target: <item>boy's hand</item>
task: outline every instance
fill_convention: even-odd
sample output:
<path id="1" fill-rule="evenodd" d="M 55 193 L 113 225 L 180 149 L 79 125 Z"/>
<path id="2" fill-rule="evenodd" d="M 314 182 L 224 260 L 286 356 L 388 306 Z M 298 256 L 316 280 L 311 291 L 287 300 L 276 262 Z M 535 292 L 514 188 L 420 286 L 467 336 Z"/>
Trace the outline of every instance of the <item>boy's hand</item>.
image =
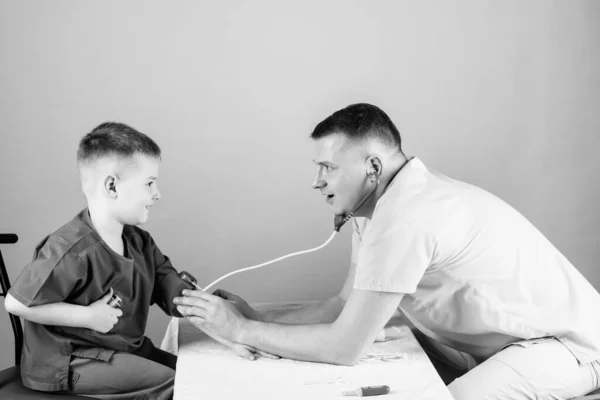
<path id="1" fill-rule="evenodd" d="M 101 333 L 106 333 L 110 331 L 118 321 L 118 318 L 123 314 L 121 309 L 112 307 L 107 304 L 113 294 L 112 287 L 109 293 L 103 297 L 88 306 L 89 314 L 89 322 L 87 328 L 88 328 Z"/>

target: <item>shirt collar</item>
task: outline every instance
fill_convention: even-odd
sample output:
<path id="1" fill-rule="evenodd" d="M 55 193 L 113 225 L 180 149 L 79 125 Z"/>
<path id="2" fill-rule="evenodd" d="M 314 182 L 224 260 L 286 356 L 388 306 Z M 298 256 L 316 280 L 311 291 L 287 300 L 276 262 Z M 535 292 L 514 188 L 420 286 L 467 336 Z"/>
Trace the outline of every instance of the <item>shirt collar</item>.
<path id="1" fill-rule="evenodd" d="M 409 157 L 407 162 L 393 178 L 383 194 L 379 199 L 375 208 L 374 213 L 380 208 L 391 202 L 397 202 L 398 197 L 407 197 L 419 190 L 424 181 L 424 174 L 427 168 L 417 156 Z"/>

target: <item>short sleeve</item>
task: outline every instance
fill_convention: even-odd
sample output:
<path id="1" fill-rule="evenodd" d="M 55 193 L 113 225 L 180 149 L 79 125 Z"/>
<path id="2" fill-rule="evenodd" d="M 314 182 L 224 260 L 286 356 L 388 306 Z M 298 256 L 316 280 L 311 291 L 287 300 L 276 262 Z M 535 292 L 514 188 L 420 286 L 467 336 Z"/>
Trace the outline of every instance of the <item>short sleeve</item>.
<path id="1" fill-rule="evenodd" d="M 162 254 L 152 238 L 150 238 L 147 251 L 151 251 L 155 270 L 155 280 L 152 298 L 152 304 L 156 303 L 166 314 L 178 317 L 182 315 L 177 311 L 176 306 L 173 302 L 174 298 L 180 296 L 183 289 L 191 289 L 179 276 L 168 257 Z"/>
<path id="2" fill-rule="evenodd" d="M 431 263 L 435 249 L 435 242 L 432 237 L 415 225 L 404 222 L 394 222 L 389 218 L 379 215 L 377 219 L 372 219 L 369 226 L 365 229 L 357 256 L 357 264 L 354 288 L 364 290 L 403 293 L 413 293 L 427 268 Z"/>
<path id="3" fill-rule="evenodd" d="M 26 306 L 34 306 L 67 301 L 71 293 L 76 289 L 84 285 L 87 277 L 87 269 L 83 262 L 77 255 L 68 251 L 68 247 L 58 238 L 50 237 L 45 238 L 35 249 L 33 261 L 25 266 L 10 290 L 10 294 Z"/>

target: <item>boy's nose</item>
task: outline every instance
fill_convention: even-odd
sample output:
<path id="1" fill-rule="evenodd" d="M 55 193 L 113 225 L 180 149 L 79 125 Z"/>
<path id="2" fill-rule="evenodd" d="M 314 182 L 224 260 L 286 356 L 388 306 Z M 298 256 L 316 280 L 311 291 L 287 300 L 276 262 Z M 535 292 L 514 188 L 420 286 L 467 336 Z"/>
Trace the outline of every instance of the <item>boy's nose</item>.
<path id="1" fill-rule="evenodd" d="M 161 194 L 159 190 L 157 189 L 155 194 L 154 196 L 154 200 L 159 200 L 161 198 Z"/>

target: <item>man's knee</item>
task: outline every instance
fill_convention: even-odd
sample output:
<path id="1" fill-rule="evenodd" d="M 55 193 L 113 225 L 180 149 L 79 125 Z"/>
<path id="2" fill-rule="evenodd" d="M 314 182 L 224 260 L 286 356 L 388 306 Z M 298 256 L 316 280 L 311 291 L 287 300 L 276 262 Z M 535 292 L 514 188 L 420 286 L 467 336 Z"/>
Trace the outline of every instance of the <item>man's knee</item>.
<path id="1" fill-rule="evenodd" d="M 513 399 L 517 400 L 534 398 L 533 391 L 527 382 L 509 366 L 501 362 L 494 360 L 488 360 L 454 381 L 448 387 L 448 388 L 454 400 L 496 400 Z"/>
<path id="2" fill-rule="evenodd" d="M 503 399 L 542 399 L 571 398 L 584 395 L 599 385 L 593 373 L 594 364 L 580 365 L 567 348 L 554 338 L 542 338 L 517 343 L 506 348 L 453 382 L 448 387 L 455 400 L 467 400 L 484 399 L 488 400 Z"/>

